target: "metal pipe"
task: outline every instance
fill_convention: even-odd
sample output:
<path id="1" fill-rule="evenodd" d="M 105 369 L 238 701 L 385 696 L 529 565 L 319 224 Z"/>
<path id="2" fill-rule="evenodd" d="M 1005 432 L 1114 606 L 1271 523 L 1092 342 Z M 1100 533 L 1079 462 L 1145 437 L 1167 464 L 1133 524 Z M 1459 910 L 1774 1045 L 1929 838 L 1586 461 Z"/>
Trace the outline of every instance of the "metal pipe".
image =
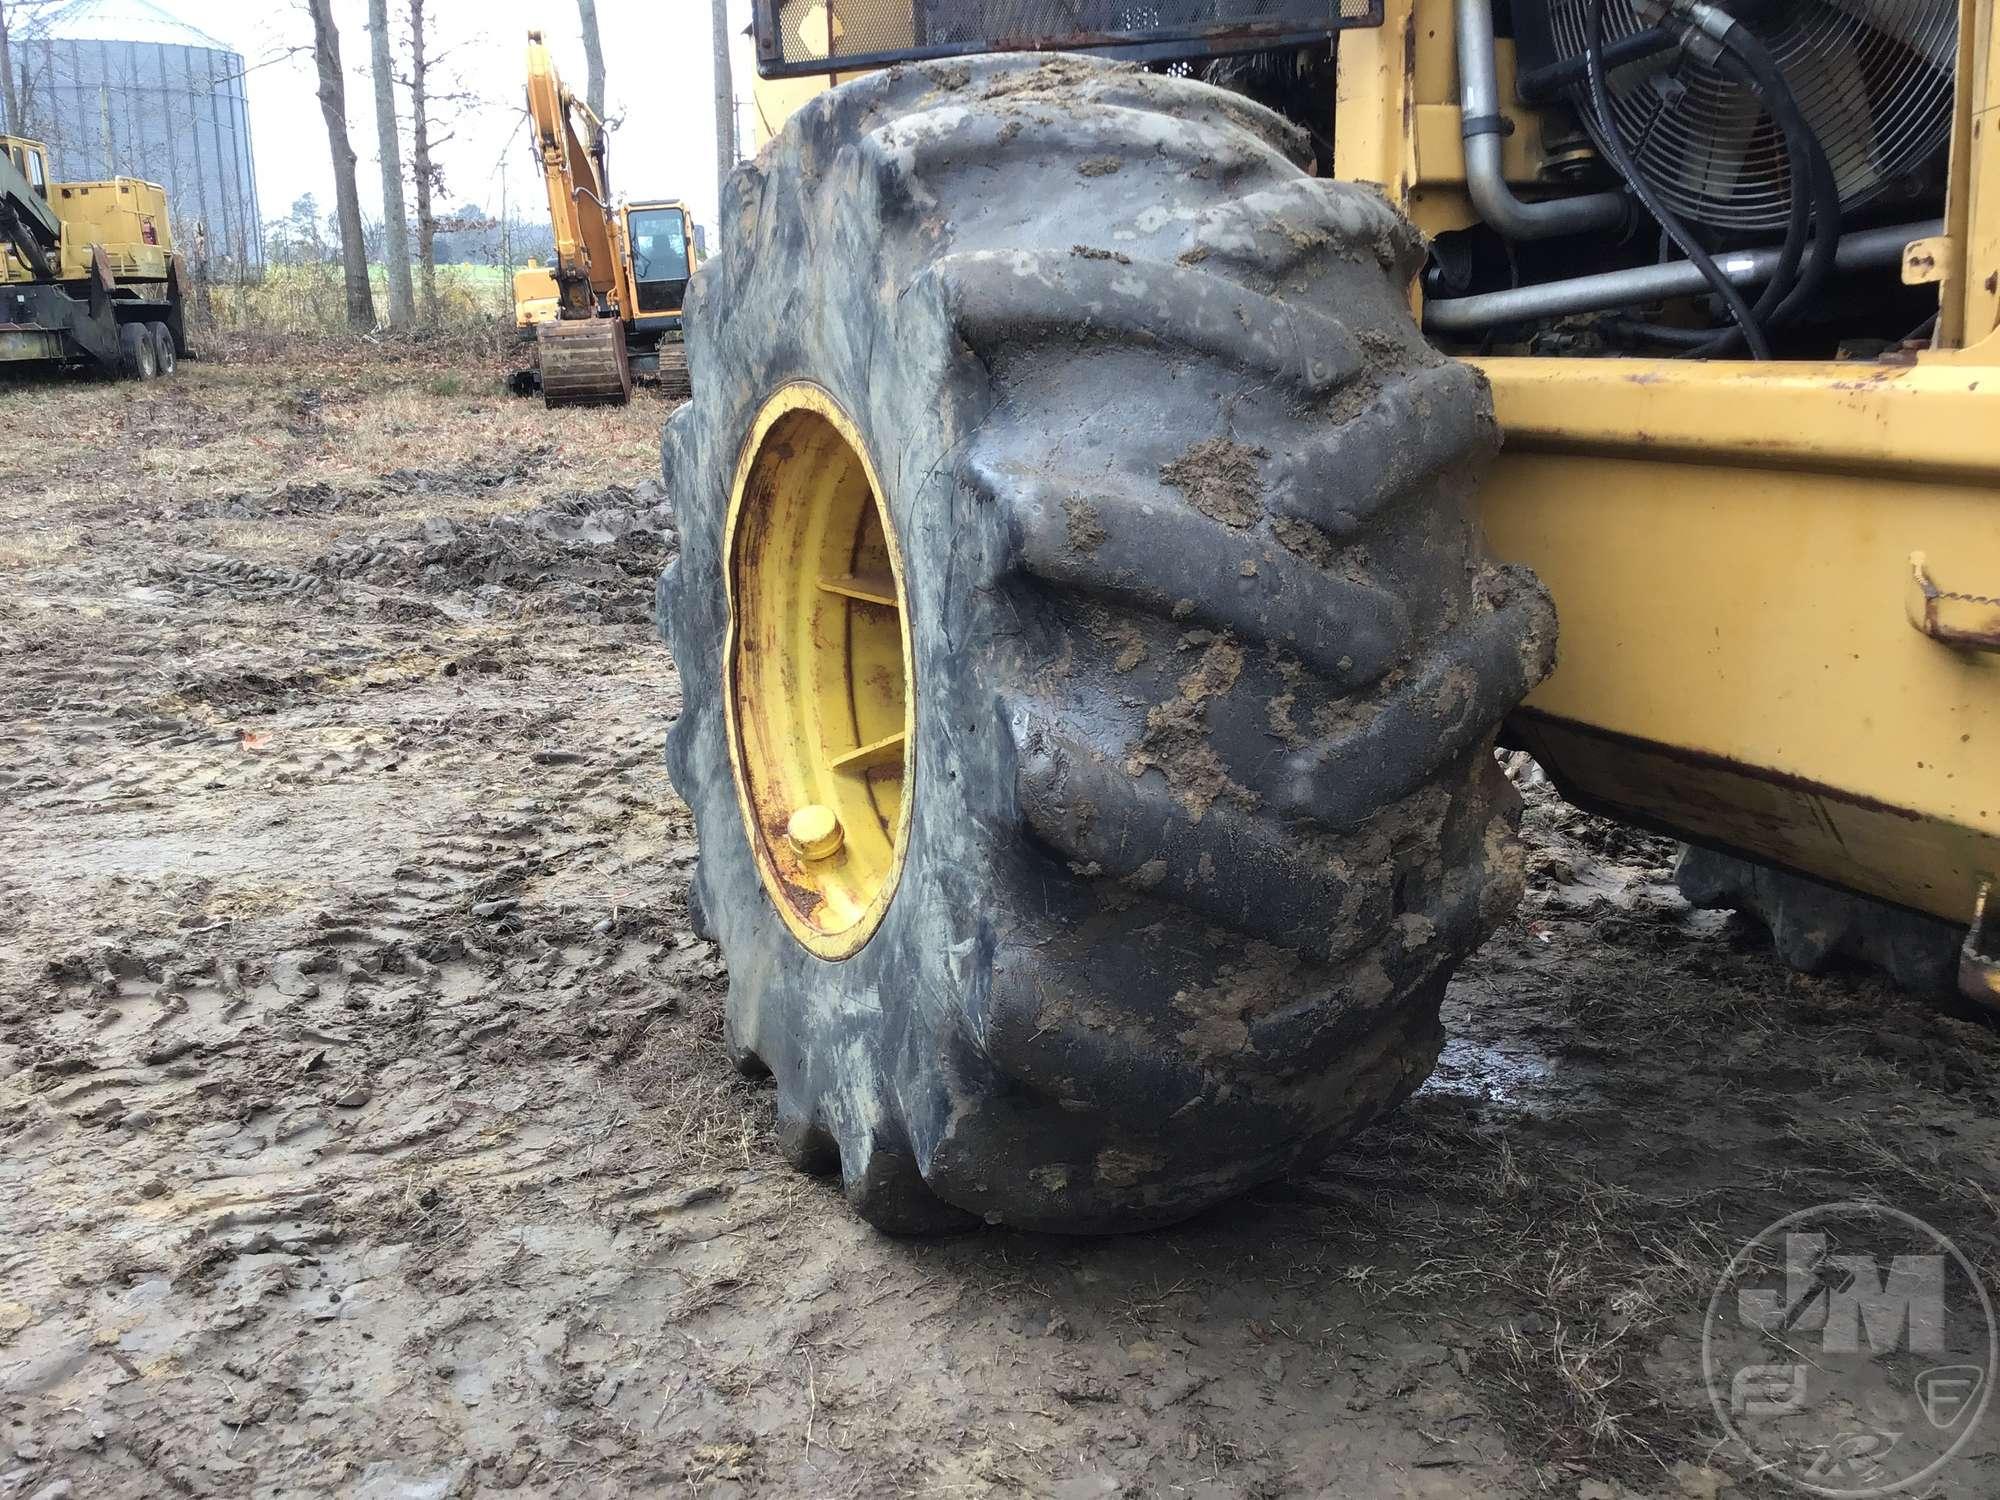
<path id="1" fill-rule="evenodd" d="M 1581 313 L 1616 310 L 1710 290 L 1702 272 L 1685 259 L 1506 290 L 1432 301 L 1425 305 L 1423 323 L 1428 332 L 1473 332 L 1500 325 Z M 1905 247 L 1913 241 L 1943 234 L 1942 220 L 1931 220 L 1863 231 L 1841 238 L 1834 261 L 1838 270 L 1853 271 L 1899 263 Z M 1782 249 L 1771 247 L 1715 256 L 1716 263 L 1732 282 L 1749 286 L 1767 280 L 1780 261 Z"/>
<path id="2" fill-rule="evenodd" d="M 1496 62 L 1492 0 L 1456 0 L 1456 30 L 1460 85 L 1461 126 L 1468 194 L 1481 219 L 1508 239 L 1537 239 L 1620 227 L 1628 221 L 1629 209 L 1624 194 L 1614 191 L 1528 202 L 1516 197 L 1504 179 L 1502 141 L 1503 129 Z"/>

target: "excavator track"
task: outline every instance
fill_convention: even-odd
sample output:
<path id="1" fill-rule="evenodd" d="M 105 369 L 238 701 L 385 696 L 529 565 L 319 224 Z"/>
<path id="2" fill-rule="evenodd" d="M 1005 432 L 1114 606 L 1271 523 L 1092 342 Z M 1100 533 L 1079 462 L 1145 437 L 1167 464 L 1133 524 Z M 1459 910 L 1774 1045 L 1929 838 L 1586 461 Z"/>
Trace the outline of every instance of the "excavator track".
<path id="1" fill-rule="evenodd" d="M 541 325 L 538 334 L 541 385 L 547 408 L 595 404 L 622 404 L 630 399 L 632 380 L 623 324 L 613 317 L 556 321 Z"/>
<path id="2" fill-rule="evenodd" d="M 685 343 L 677 341 L 662 341 L 658 354 L 658 375 L 662 393 L 668 400 L 683 400 L 691 397 L 692 390 Z"/>

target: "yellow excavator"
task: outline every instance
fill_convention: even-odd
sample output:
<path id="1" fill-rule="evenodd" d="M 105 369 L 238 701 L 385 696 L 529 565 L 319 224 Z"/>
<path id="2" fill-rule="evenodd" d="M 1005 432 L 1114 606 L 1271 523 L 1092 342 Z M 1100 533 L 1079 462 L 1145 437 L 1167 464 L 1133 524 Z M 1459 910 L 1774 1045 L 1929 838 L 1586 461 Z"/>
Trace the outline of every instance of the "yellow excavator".
<path id="1" fill-rule="evenodd" d="M 1874 961 L 1973 1006 L 2000 1007 L 2000 32 L 1992 0 L 1076 0 L 757 0 L 759 153 L 725 184 L 722 241 L 687 302 L 697 397 L 666 423 L 662 463 L 682 546 L 658 599 L 684 696 L 666 759 L 701 837 L 689 916 L 729 961 L 728 1040 L 742 1067 L 773 1077 L 779 1139 L 798 1165 L 838 1173 L 859 1212 L 893 1231 L 993 1222 L 1098 1232 L 1173 1221 L 1314 1158 L 1420 1086 L 1440 1054 L 1440 1000 L 1455 966 L 1513 912 L 1523 884 L 1516 793 L 1495 763 L 1494 738 L 1532 752 L 1566 799 L 1693 845 L 1680 876 L 1690 898 L 1761 917 L 1791 962 Z"/>
<path id="2" fill-rule="evenodd" d="M 631 395 L 634 376 L 656 376 L 667 397 L 685 397 L 689 391 L 681 308 L 696 256 L 693 218 L 682 202 L 666 199 L 614 204 L 610 194 L 602 122 L 562 84 L 540 31 L 529 32 L 527 101 L 537 161 L 545 179 L 555 243 L 554 264 L 524 268 L 514 278 L 517 339 L 535 347 L 535 366 L 517 373 L 512 384 L 521 395 L 540 390 L 548 407 L 624 403 Z"/>

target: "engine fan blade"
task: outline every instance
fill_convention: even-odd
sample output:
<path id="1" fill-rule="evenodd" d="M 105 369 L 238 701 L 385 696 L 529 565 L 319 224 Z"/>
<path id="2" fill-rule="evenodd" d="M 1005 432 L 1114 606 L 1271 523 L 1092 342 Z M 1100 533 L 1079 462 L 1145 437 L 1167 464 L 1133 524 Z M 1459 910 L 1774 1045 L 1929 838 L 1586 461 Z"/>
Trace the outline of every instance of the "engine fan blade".
<path id="1" fill-rule="evenodd" d="M 1955 71 L 1958 28 L 1958 6 L 1952 0 L 1822 0 L 1827 6 L 1902 44 L 1948 77 Z"/>
<path id="2" fill-rule="evenodd" d="M 1754 193 L 1764 185 L 1746 176 L 1746 162 L 1766 111 L 1750 90 L 1729 84 L 1713 94 L 1712 112 L 1702 120 L 1702 150 L 1689 145 L 1683 160 L 1664 162 L 1667 171 L 1680 181 L 1686 192 L 1708 203 L 1724 205 L 1737 201 L 1746 190 Z"/>
<path id="3" fill-rule="evenodd" d="M 1823 40 L 1781 60 L 1785 76 L 1811 129 L 1815 132 L 1834 170 L 1841 202 L 1847 203 L 1876 189 L 1882 182 L 1881 143 L 1877 134 L 1867 81 L 1854 40 L 1850 36 Z"/>

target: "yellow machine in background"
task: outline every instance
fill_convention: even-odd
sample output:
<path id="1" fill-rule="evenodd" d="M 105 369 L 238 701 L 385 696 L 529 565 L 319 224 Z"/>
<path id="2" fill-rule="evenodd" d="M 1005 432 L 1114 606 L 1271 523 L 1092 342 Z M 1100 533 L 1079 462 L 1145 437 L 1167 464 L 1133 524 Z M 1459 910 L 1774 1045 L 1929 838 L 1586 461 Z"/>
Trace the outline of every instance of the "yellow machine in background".
<path id="1" fill-rule="evenodd" d="M 1194 63 L 1286 112 L 1320 141 L 1323 174 L 1376 185 L 1432 239 L 1432 261 L 1413 296 L 1432 341 L 1485 370 L 1507 446 L 1480 504 L 1496 552 L 1532 566 L 1554 594 L 1561 622 L 1560 667 L 1508 721 L 1506 738 L 1534 752 L 1570 800 L 1646 827 L 1932 918 L 1964 939 L 1955 964 L 1967 995 L 2000 1002 L 2000 440 L 2000 145 L 1989 126 L 2000 110 L 2000 24 L 1978 0 L 1886 0 L 1861 9 L 1794 0 L 1744 13 L 1792 73 L 1804 117 L 1829 142 L 1842 233 L 1817 301 L 1794 313 L 1795 336 L 1771 360 L 1670 358 L 1647 338 L 1697 343 L 1710 287 L 1672 246 L 1666 263 L 1592 116 L 1582 38 L 1591 0 L 1541 0 L 1512 7 L 1512 34 L 1496 34 L 1493 0 L 1366 0 L 1343 7 L 1330 59 L 1301 34 L 1269 70 Z M 1736 24 L 1728 6 L 1611 4 L 1602 10 L 1611 108 L 1751 295 L 1770 282 L 1784 233 L 1785 139 L 1738 82 L 1718 36 Z M 1019 36 L 978 0 L 895 18 L 826 0 L 789 0 L 759 12 L 759 134 L 835 83 L 908 58 L 972 54 L 989 35 L 1013 46 L 1111 45 L 1121 37 Z M 1866 951 L 1893 913 L 1807 900 L 1790 945 L 1794 958 Z M 1280 25 L 1261 8 L 1217 0 L 1192 27 L 1193 55 L 1250 51 Z M 1787 931 L 1769 881 L 1742 872 L 1702 884 Z M 1152 32 L 1123 50 L 1145 62 L 1176 54 Z M 1298 85 L 1323 72 L 1332 118 Z M 1658 102 L 1672 100 L 1657 130 L 1637 123 Z"/>
<path id="2" fill-rule="evenodd" d="M 612 204 L 600 121 L 563 86 L 539 31 L 529 33 L 527 99 L 537 155 L 546 181 L 556 252 L 551 268 L 529 267 L 515 274 L 517 337 L 536 344 L 537 367 L 516 377 L 516 388 L 525 392 L 539 386 L 549 406 L 622 402 L 629 398 L 634 374 L 657 375 L 670 397 L 688 394 L 687 370 L 681 326 L 682 304 L 696 258 L 693 218 L 677 199 Z"/>
<path id="3" fill-rule="evenodd" d="M 186 347 L 179 264 L 173 249 L 166 196 L 159 185 L 123 177 L 97 182 L 50 182 L 46 148 L 39 141 L 0 135 L 0 363 L 84 364 L 139 379 L 172 373 Z"/>

